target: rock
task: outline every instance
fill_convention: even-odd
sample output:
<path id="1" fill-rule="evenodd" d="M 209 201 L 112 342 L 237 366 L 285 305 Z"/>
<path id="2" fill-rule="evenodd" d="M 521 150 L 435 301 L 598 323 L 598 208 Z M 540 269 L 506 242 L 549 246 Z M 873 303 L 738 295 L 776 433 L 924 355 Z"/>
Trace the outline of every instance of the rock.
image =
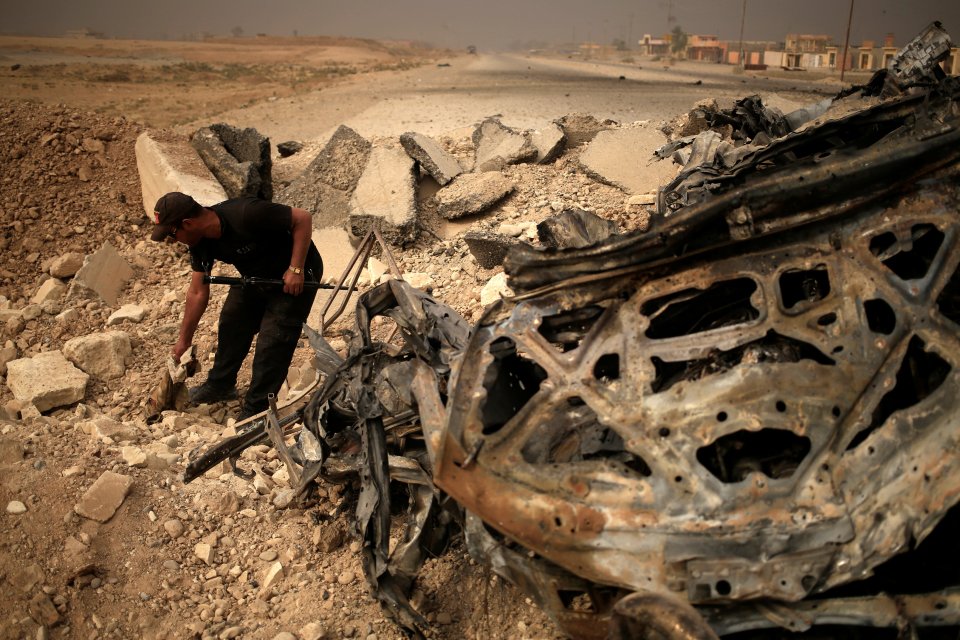
<path id="1" fill-rule="evenodd" d="M 350 584 L 355 580 L 355 576 L 354 572 L 348 570 L 343 572 L 338 575 L 337 580 L 338 584 L 342 585 L 346 585 Z"/>
<path id="2" fill-rule="evenodd" d="M 61 477 L 68 478 L 82 475 L 86 472 L 83 467 L 76 465 L 65 468 L 61 472 Z"/>
<path id="3" fill-rule="evenodd" d="M 230 515 L 239 512 L 240 503 L 238 495 L 233 491 L 227 491 L 220 500 L 218 504 L 218 512 L 224 515 Z M 257 514 L 254 511 L 254 516 Z"/>
<path id="4" fill-rule="evenodd" d="M 91 420 L 78 423 L 78 428 L 84 433 L 97 438 L 106 443 L 112 443 L 135 440 L 137 433 L 136 428 L 131 425 L 120 423 L 106 416 L 99 416 Z"/>
<path id="5" fill-rule="evenodd" d="M 51 627 L 57 624 L 60 620 L 60 615 L 48 596 L 43 593 L 38 593 L 32 597 L 27 607 L 30 616 L 36 623 L 47 627 Z"/>
<path id="6" fill-rule="evenodd" d="M 415 195 L 415 181 L 413 173 L 413 161 L 401 148 L 390 146 L 379 146 L 372 149 L 367 165 L 358 181 L 350 201 L 349 227 L 353 236 L 362 237 L 374 226 L 378 228 L 386 241 L 395 245 L 403 246 L 415 240 L 419 231 Z"/>
<path id="7" fill-rule="evenodd" d="M 71 404 L 83 399 L 89 376 L 69 362 L 61 351 L 50 351 L 40 353 L 31 358 L 23 358 L 8 362 L 6 383 L 16 399 L 33 405 L 41 412 L 54 408 Z"/>
<path id="8" fill-rule="evenodd" d="M 339 226 L 347 222 L 350 212 L 349 201 L 366 166 L 373 146 L 349 127 L 341 125 L 334 133 L 323 149 L 301 174 L 279 193 L 277 201 L 305 209 L 314 214 L 314 228 Z"/>
<path id="9" fill-rule="evenodd" d="M 436 614 L 436 622 L 441 625 L 448 625 L 452 623 L 452 619 L 451 615 L 446 612 L 442 611 Z"/>
<path id="10" fill-rule="evenodd" d="M 478 265 L 485 269 L 492 269 L 502 265 L 504 258 L 511 248 L 522 243 L 518 239 L 504 235 L 483 231 L 468 231 L 464 236 L 464 240 L 471 254 L 476 260 Z"/>
<path id="11" fill-rule="evenodd" d="M 567 115 L 555 121 L 565 135 L 567 148 L 572 148 L 590 141 L 601 131 L 609 129 L 617 123 L 610 121 L 600 122 L 591 115 L 575 113 Z"/>
<path id="12" fill-rule="evenodd" d="M 430 290 L 434 285 L 432 275 L 428 273 L 418 272 L 408 272 L 404 274 L 403 279 L 413 287 L 423 290 Z"/>
<path id="13" fill-rule="evenodd" d="M 556 123 L 552 123 L 540 129 L 530 132 L 529 136 L 532 143 L 537 148 L 537 154 L 534 161 L 539 164 L 545 164 L 553 161 L 562 153 L 566 140 L 566 136 L 561 128 Z"/>
<path id="14" fill-rule="evenodd" d="M 276 144 L 277 153 L 283 158 L 291 156 L 302 150 L 303 144 L 297 141 L 287 141 Z"/>
<path id="15" fill-rule="evenodd" d="M 0 376 L 7 376 L 7 367 L 10 362 L 18 358 L 19 356 L 18 350 L 12 341 L 8 341 L 4 347 L 0 348 Z"/>
<path id="16" fill-rule="evenodd" d="M 106 325 L 111 326 L 117 325 L 125 322 L 140 323 L 145 317 L 147 312 L 143 307 L 133 304 L 126 304 L 109 316 Z"/>
<path id="17" fill-rule="evenodd" d="M 413 132 L 407 132 L 400 136 L 401 144 L 409 156 L 418 162 L 422 168 L 442 186 L 464 171 L 455 157 L 448 153 L 434 140 L 428 136 Z"/>
<path id="18" fill-rule="evenodd" d="M 267 570 L 261 583 L 261 593 L 267 593 L 281 581 L 284 576 L 284 568 L 280 562 L 274 562 Z"/>
<path id="19" fill-rule="evenodd" d="M 497 301 L 503 296 L 508 296 L 513 294 L 512 290 L 508 287 L 506 280 L 506 274 L 501 272 L 491 278 L 483 288 L 480 295 L 480 300 L 481 306 L 485 307 Z"/>
<path id="20" fill-rule="evenodd" d="M 131 467 L 140 468 L 145 468 L 147 465 L 147 454 L 138 447 L 130 446 L 121 447 L 121 457 L 124 463 Z"/>
<path id="21" fill-rule="evenodd" d="M 435 196 L 439 213 L 447 219 L 455 219 L 468 215 L 477 214 L 491 207 L 514 190 L 514 183 L 496 171 L 480 174 L 464 174 L 437 192 Z"/>
<path id="22" fill-rule="evenodd" d="M 163 528 L 172 539 L 176 539 L 183 535 L 185 528 L 182 522 L 177 518 L 167 520 L 163 524 Z"/>
<path id="23" fill-rule="evenodd" d="M 194 548 L 194 555 L 206 564 L 213 565 L 214 553 L 213 547 L 209 544 L 205 543 L 197 543 Z"/>
<path id="24" fill-rule="evenodd" d="M 269 200 L 273 200 L 272 171 L 272 161 L 270 157 L 270 142 L 255 129 L 251 128 L 240 129 L 224 123 L 216 123 L 198 130 L 191 136 L 190 143 L 203 161 L 223 187 L 229 198 L 252 196 Z"/>
<path id="25" fill-rule="evenodd" d="M 276 509 L 284 509 L 290 506 L 296 495 L 293 489 L 285 488 L 277 491 L 271 502 Z"/>
<path id="26" fill-rule="evenodd" d="M 312 622 L 303 626 L 299 631 L 301 640 L 324 640 L 329 637 L 326 630 L 318 623 Z"/>
<path id="27" fill-rule="evenodd" d="M 665 142 L 663 134 L 652 126 L 631 126 L 599 132 L 580 156 L 579 161 L 584 171 L 599 181 L 618 187 L 630 194 L 645 194 L 673 180 L 677 172 L 675 167 L 665 162 L 650 162 L 654 151 Z"/>
<path id="28" fill-rule="evenodd" d="M 84 259 L 84 255 L 76 252 L 69 252 L 60 256 L 54 260 L 50 267 L 49 272 L 53 277 L 62 279 L 73 277 L 83 265 Z"/>
<path id="29" fill-rule="evenodd" d="M 65 356 L 83 371 L 100 379 L 115 379 L 123 376 L 126 370 L 126 364 L 132 353 L 132 348 L 129 335 L 122 331 L 114 330 L 96 334 L 91 334 L 71 339 L 64 344 L 63 351 Z"/>
<path id="30" fill-rule="evenodd" d="M 10 514 L 17 515 L 21 514 L 26 513 L 27 509 L 26 505 L 22 502 L 14 500 L 9 502 L 6 507 L 6 512 Z"/>
<path id="31" fill-rule="evenodd" d="M 557 249 L 582 248 L 594 245 L 619 232 L 617 225 L 614 221 L 605 220 L 592 213 L 580 210 L 566 210 L 541 222 L 537 227 L 537 231 L 540 242 L 546 246 Z"/>
<path id="32" fill-rule="evenodd" d="M 78 504 L 74 506 L 74 511 L 81 516 L 102 523 L 107 522 L 116 512 L 124 501 L 133 483 L 133 478 L 106 470 L 85 493 Z"/>
<path id="33" fill-rule="evenodd" d="M 516 164 L 534 159 L 537 155 L 537 149 L 527 137 L 505 126 L 497 118 L 489 118 L 483 122 L 473 131 L 472 138 L 475 148 L 475 172 L 497 171 L 510 164 Z"/>
<path id="34" fill-rule="evenodd" d="M 84 296 L 86 290 L 93 291 L 111 307 L 116 306 L 119 295 L 133 275 L 133 270 L 127 262 L 120 256 L 109 242 L 104 242 L 102 248 L 94 254 L 87 256 L 82 267 L 75 275 L 71 283 L 68 296 Z"/>
<path id="35" fill-rule="evenodd" d="M 68 308 L 55 316 L 55 320 L 62 324 L 71 324 L 76 322 L 79 318 L 79 312 L 73 308 Z"/>
<path id="36" fill-rule="evenodd" d="M 272 562 L 277 559 L 278 555 L 277 551 L 273 549 L 269 549 L 262 552 L 258 556 L 260 560 L 268 562 Z"/>
<path id="37" fill-rule="evenodd" d="M 45 577 L 43 570 L 38 564 L 34 563 L 23 565 L 16 563 L 12 563 L 9 567 L 5 567 L 6 575 L 6 579 L 9 584 L 23 593 L 30 593 L 35 587 L 43 582 Z"/>
<path id="38" fill-rule="evenodd" d="M 67 285 L 56 278 L 50 278 L 43 282 L 31 299 L 31 303 L 39 305 L 52 301 L 59 301 L 67 291 Z"/>
<path id="39" fill-rule="evenodd" d="M 317 526 L 313 531 L 311 539 L 313 544 L 317 547 L 319 551 L 325 554 L 333 552 L 343 546 L 347 536 L 347 531 L 342 525 L 335 521 L 331 521 L 321 526 Z"/>

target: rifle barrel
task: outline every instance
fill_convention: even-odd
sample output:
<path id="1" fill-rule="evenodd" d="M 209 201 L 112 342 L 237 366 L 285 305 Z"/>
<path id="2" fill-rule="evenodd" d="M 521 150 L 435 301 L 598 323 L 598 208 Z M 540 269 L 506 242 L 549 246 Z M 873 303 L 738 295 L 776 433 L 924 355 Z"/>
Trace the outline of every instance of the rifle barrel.
<path id="1" fill-rule="evenodd" d="M 252 286 L 256 285 L 277 286 L 283 287 L 284 280 L 255 277 L 243 277 L 221 276 L 203 275 L 203 282 L 206 284 L 221 284 L 235 286 Z M 328 284 L 314 281 L 304 281 L 303 288 L 330 289 L 336 289 L 335 285 Z M 347 290 L 347 287 L 340 287 L 341 290 Z"/>

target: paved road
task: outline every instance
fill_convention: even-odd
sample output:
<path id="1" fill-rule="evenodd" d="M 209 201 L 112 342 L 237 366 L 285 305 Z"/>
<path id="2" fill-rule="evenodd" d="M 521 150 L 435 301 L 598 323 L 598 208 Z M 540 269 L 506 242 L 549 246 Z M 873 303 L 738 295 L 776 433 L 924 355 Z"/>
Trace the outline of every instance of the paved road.
<path id="1" fill-rule="evenodd" d="M 682 62 L 666 70 L 660 63 L 623 64 L 527 57 L 519 55 L 491 54 L 451 58 L 448 66 L 431 65 L 401 72 L 379 72 L 351 78 L 339 85 L 292 99 L 277 100 L 227 112 L 222 119 L 236 126 L 253 126 L 276 142 L 288 140 L 316 141 L 326 139 L 339 124 L 347 124 L 365 136 L 394 136 L 409 130 L 434 135 L 470 129 L 487 116 L 500 115 L 506 125 L 534 129 L 565 114 L 580 112 L 625 123 L 641 120 L 664 121 L 689 110 L 698 99 L 715 97 L 723 107 L 733 99 L 758 92 L 786 110 L 821 99 L 838 91 L 837 83 L 811 82 L 800 76 L 768 79 L 734 74 L 730 66 Z M 196 123 L 182 127 L 186 132 L 196 129 Z"/>

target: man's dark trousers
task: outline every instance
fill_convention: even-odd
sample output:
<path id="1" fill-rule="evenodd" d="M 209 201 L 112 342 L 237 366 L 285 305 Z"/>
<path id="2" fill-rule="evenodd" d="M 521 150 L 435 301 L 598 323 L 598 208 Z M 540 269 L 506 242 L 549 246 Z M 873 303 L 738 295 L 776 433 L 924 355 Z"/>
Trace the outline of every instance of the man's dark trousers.
<path id="1" fill-rule="evenodd" d="M 283 293 L 281 287 L 231 286 L 220 315 L 218 333 L 218 344 L 214 364 L 207 377 L 207 384 L 216 388 L 229 389 L 235 387 L 238 373 L 249 350 L 254 336 L 259 333 L 253 361 L 251 382 L 244 399 L 243 410 L 248 413 L 263 411 L 268 407 L 268 393 L 277 393 L 284 382 L 305 321 L 316 296 L 316 289 L 304 289 L 298 297 Z"/>

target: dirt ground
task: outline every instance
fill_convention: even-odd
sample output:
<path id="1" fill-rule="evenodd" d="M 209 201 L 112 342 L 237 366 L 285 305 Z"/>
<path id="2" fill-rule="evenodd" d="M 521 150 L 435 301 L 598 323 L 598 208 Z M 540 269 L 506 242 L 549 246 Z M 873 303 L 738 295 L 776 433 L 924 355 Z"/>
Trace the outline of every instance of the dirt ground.
<path id="1" fill-rule="evenodd" d="M 191 451 L 228 433 L 236 403 L 168 413 L 160 423 L 146 424 L 142 411 L 177 333 L 188 266 L 182 247 L 149 243 L 134 153 L 134 139 L 147 127 L 182 127 L 221 118 L 237 126 L 257 126 L 278 140 L 297 137 L 315 149 L 323 131 L 345 120 L 365 135 L 386 135 L 399 126 L 435 135 L 461 128 L 441 139 L 464 159 L 470 157 L 469 127 L 529 80 L 514 73 L 499 90 L 488 75 L 509 61 L 458 56 L 454 63 L 477 72 L 475 84 L 460 88 L 453 109 L 429 104 L 428 96 L 452 84 L 436 63 L 450 55 L 410 44 L 336 39 L 235 39 L 197 43 L 76 40 L 0 37 L 0 310 L 22 310 L 0 327 L 5 356 L 25 357 L 61 348 L 68 339 L 107 330 L 106 320 L 120 305 L 134 303 L 149 309 L 145 320 L 117 326 L 129 335 L 134 349 L 122 378 L 91 379 L 82 402 L 39 415 L 23 414 L 6 385 L 0 383 L 0 505 L 23 504 L 0 514 L 0 638 L 341 638 L 390 639 L 403 637 L 367 592 L 359 561 L 359 544 L 350 527 L 357 491 L 356 483 L 324 483 L 309 506 L 280 509 L 273 503 L 284 481 L 277 453 L 264 446 L 248 449 L 240 463 L 261 478 L 256 485 L 218 469 L 189 485 L 182 483 L 183 459 Z M 433 624 L 435 638 L 558 638 L 556 628 L 525 596 L 471 560 L 459 541 L 444 554 L 425 563 L 413 601 Z M 564 205 L 585 206 L 628 230 L 644 226 L 647 215 L 627 207 L 625 194 L 582 173 L 573 151 L 550 166 L 510 167 L 506 172 L 518 185 L 515 194 L 481 226 L 536 222 Z M 436 279 L 435 295 L 471 320 L 479 315 L 479 290 L 494 272 L 479 269 L 456 234 L 468 227 L 442 229 L 438 225 L 397 256 L 402 270 L 430 272 Z M 107 241 L 133 266 L 135 275 L 114 307 L 82 295 L 43 305 L 30 302 L 57 258 L 71 252 L 86 255 L 97 250 Z M 74 505 L 106 470 L 133 478 L 132 490 L 113 517 L 102 524 L 75 514 Z M 625 86 L 614 78 L 593 92 L 605 101 L 596 115 L 636 120 L 693 106 L 692 93 L 673 93 L 669 103 L 615 105 Z M 573 106 L 561 99 L 582 81 L 575 68 L 557 97 L 542 89 L 541 101 L 504 114 L 521 122 L 547 121 Z M 202 358 L 214 351 L 216 315 L 223 293 L 215 298 L 197 334 Z M 764 87 L 782 91 L 785 104 L 809 102 L 829 89 L 774 84 Z M 177 462 L 133 463 L 128 446 L 168 451 Z M 639 92 L 669 84 L 658 72 L 631 68 Z M 740 80 L 707 76 L 707 91 L 732 96 L 742 89 Z M 269 586 L 263 584 L 276 561 L 284 567 L 282 579 Z M 278 165 L 281 175 L 290 176 L 306 156 Z M 412 84 L 424 88 L 422 96 L 399 92 Z"/>

